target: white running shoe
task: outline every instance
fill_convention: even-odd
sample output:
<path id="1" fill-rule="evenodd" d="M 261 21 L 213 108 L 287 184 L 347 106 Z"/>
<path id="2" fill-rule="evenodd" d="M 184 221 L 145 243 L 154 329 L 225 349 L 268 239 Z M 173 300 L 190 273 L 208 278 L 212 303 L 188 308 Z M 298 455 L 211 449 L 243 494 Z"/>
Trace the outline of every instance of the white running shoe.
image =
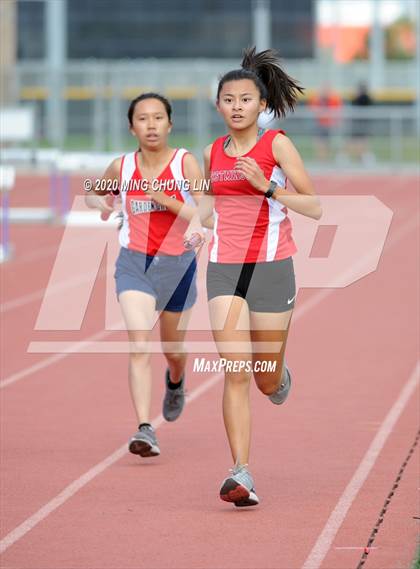
<path id="1" fill-rule="evenodd" d="M 237 507 L 242 507 L 258 505 L 259 504 L 259 500 L 255 492 L 254 483 L 252 476 L 246 467 L 248 465 L 242 465 L 236 464 L 233 469 L 230 469 L 231 475 L 223 481 L 220 491 L 220 498 L 224 501 L 233 503 Z"/>

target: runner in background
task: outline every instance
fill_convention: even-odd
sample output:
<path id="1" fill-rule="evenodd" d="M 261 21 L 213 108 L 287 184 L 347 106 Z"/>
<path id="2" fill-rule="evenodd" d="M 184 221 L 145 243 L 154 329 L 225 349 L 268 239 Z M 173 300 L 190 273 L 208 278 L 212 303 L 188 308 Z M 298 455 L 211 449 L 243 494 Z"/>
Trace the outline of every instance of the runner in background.
<path id="1" fill-rule="evenodd" d="M 366 165 L 373 164 L 375 161 L 375 157 L 369 147 L 369 138 L 371 135 L 372 121 L 367 117 L 362 117 L 358 118 L 353 118 L 351 122 L 351 138 L 349 142 L 349 152 L 352 157 Z M 351 102 L 353 108 L 358 109 L 372 106 L 375 103 L 369 93 L 367 85 L 363 82 L 358 85 L 358 87 L 354 97 Z"/>
<path id="2" fill-rule="evenodd" d="M 168 421 L 175 421 L 180 415 L 184 405 L 185 366 L 187 357 L 184 347 L 184 337 L 191 310 L 196 300 L 196 260 L 194 250 L 185 250 L 184 241 L 194 232 L 202 233 L 198 218 L 196 206 L 200 199 L 202 175 L 197 159 L 184 148 L 173 148 L 168 145 L 168 138 L 172 128 L 171 105 L 165 97 L 156 93 L 145 93 L 133 100 L 129 106 L 128 117 L 130 131 L 138 143 L 138 149 L 113 161 L 107 169 L 102 179 L 114 184 L 118 180 L 122 210 L 122 221 L 119 232 L 120 250 L 115 270 L 116 290 L 130 340 L 129 381 L 132 398 L 138 421 L 138 429 L 129 441 L 129 451 L 144 457 L 160 455 L 160 450 L 154 429 L 150 422 L 150 410 L 152 390 L 152 373 L 148 343 L 154 323 L 156 310 L 160 311 L 160 336 L 168 366 L 165 376 L 165 394 L 163 404 L 163 416 Z M 114 210 L 109 201 L 109 192 L 94 190 L 86 199 L 87 206 L 99 209 L 104 218 Z"/>

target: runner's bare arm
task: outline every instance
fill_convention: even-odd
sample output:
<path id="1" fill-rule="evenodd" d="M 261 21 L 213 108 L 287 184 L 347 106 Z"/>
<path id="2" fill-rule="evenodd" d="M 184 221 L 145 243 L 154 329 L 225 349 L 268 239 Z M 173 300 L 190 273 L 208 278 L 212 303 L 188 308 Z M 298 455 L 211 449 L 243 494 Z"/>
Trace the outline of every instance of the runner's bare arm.
<path id="1" fill-rule="evenodd" d="M 204 232 L 200 221 L 198 209 L 199 204 L 202 198 L 203 175 L 199 164 L 195 156 L 190 153 L 185 155 L 183 167 L 185 177 L 188 181 L 191 195 L 196 205 L 193 209 L 194 213 L 187 230 L 185 233 L 185 240 L 193 242 L 194 240 L 193 235 L 198 234 L 203 239 Z"/>
<path id="2" fill-rule="evenodd" d="M 305 168 L 302 160 L 298 151 L 290 139 L 286 136 L 280 134 L 275 137 L 273 144 L 273 154 L 276 160 L 297 192 L 291 192 L 279 187 L 275 190 L 273 197 L 289 208 L 301 214 L 319 220 L 322 215 L 322 209 L 319 198 L 316 194 L 311 180 Z"/>
<path id="3" fill-rule="evenodd" d="M 196 208 L 184 202 L 172 198 L 171 195 L 159 190 L 154 191 L 152 187 L 149 186 L 149 188 L 146 192 L 155 202 L 163 206 L 176 215 L 186 220 L 191 221 L 194 216 Z M 194 156 L 189 153 L 184 156 L 184 168 L 185 178 L 191 187 L 193 187 L 195 177 L 201 178 L 201 172 Z M 192 171 L 191 164 L 197 163 L 198 172 L 197 170 Z"/>
<path id="4" fill-rule="evenodd" d="M 272 196 L 275 199 L 293 211 L 314 219 L 320 219 L 322 215 L 322 210 L 319 198 L 316 194 L 311 181 L 305 169 L 301 158 L 297 150 L 288 137 L 278 134 L 273 141 L 273 154 L 277 162 L 287 177 L 295 188 L 296 192 L 287 190 L 278 186 Z M 270 188 L 270 181 L 265 177 L 263 172 L 255 160 L 248 157 L 242 157 L 237 159 L 235 169 L 239 170 L 254 187 L 264 193 Z"/>
<path id="5" fill-rule="evenodd" d="M 85 203 L 89 208 L 98 209 L 105 214 L 112 213 L 113 207 L 107 203 L 107 197 L 110 193 L 110 191 L 97 189 L 93 186 L 91 190 L 85 197 Z M 122 157 L 116 159 L 108 166 L 101 179 L 110 181 L 119 180 Z"/>
<path id="6" fill-rule="evenodd" d="M 203 193 L 199 205 L 199 211 L 200 219 L 203 225 L 207 227 L 213 228 L 214 224 L 213 210 L 214 204 L 214 198 L 212 195 L 211 185 L 210 189 L 204 192 Z M 204 153 L 204 164 L 205 170 L 204 175 L 206 180 L 210 180 L 210 159 L 212 143 L 205 148 Z"/>
<path id="7" fill-rule="evenodd" d="M 202 201 L 206 194 L 203 175 L 201 168 L 196 158 L 191 153 L 185 156 L 184 168 L 186 177 L 189 181 L 191 190 L 191 194 L 199 209 Z M 213 228 L 213 222 L 212 211 L 204 220 L 200 220 L 203 227 Z"/>

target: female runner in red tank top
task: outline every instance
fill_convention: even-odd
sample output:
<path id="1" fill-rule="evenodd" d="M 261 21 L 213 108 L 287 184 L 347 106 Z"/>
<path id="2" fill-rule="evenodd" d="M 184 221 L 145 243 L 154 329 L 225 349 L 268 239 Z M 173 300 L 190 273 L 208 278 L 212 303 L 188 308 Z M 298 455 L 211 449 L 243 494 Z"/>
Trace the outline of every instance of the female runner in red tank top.
<path id="1" fill-rule="evenodd" d="M 205 150 L 205 174 L 211 181 L 211 189 L 199 205 L 201 220 L 214 211 L 214 234 L 210 244 L 207 277 L 207 289 L 213 334 L 221 357 L 225 360 L 225 379 L 223 401 L 224 420 L 234 465 L 230 475 L 221 483 L 220 498 L 239 507 L 255 505 L 259 502 L 249 468 L 249 457 L 251 426 L 249 395 L 250 381 L 253 374 L 258 389 L 277 405 L 284 403 L 291 387 L 291 374 L 284 361 L 286 343 L 296 294 L 292 255 L 296 252 L 288 210 L 319 220 L 322 213 L 320 203 L 297 150 L 283 131 L 258 129 L 257 120 L 263 110 L 273 111 L 276 117 L 284 116 L 288 110 L 293 110 L 302 88 L 281 69 L 276 51 L 267 50 L 257 54 L 253 48 L 245 52 L 241 69 L 226 73 L 218 84 L 217 107 L 225 122 L 229 134 L 218 139 Z M 296 191 L 285 189 L 288 178 Z"/>
<path id="2" fill-rule="evenodd" d="M 160 311 L 160 333 L 163 350 L 168 366 L 165 379 L 166 390 L 163 405 L 163 415 L 166 420 L 175 421 L 181 413 L 184 405 L 184 372 L 186 360 L 183 344 L 186 328 L 192 307 L 196 299 L 196 267 L 195 252 L 184 248 L 184 237 L 192 231 L 200 231 L 196 204 L 200 200 L 199 187 L 202 174 L 196 158 L 184 149 L 173 149 L 168 144 L 168 137 L 172 127 L 170 102 L 157 93 L 145 93 L 133 100 L 128 111 L 129 129 L 138 142 L 138 150 L 112 161 L 102 179 L 112 182 L 118 181 L 122 211 L 122 221 L 119 233 L 121 247 L 115 270 L 116 290 L 130 340 L 129 379 L 131 393 L 139 425 L 137 431 L 129 440 L 129 452 L 143 456 L 157 456 L 160 452 L 154 429 L 150 422 L 150 412 L 152 381 L 148 343 L 154 323 L 156 309 Z M 97 191 L 86 197 L 87 206 L 101 210 L 102 216 L 108 216 L 113 209 L 106 191 Z"/>

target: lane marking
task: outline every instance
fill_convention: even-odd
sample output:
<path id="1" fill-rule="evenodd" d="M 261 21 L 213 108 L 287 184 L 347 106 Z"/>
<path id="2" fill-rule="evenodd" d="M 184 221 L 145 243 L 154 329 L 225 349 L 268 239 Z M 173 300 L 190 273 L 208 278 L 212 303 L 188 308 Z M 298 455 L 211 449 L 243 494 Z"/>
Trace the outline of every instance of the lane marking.
<path id="1" fill-rule="evenodd" d="M 91 468 L 82 475 L 67 486 L 58 494 L 4 537 L 0 543 L 0 554 L 5 551 L 24 536 L 52 513 L 66 502 L 80 490 L 99 475 L 123 457 L 127 452 L 127 443 L 124 444 L 100 462 Z M 220 381 L 224 375 L 222 372 L 214 375 L 204 382 L 190 393 L 186 400 L 186 405 L 188 405 L 205 393 Z M 164 421 L 163 417 L 160 413 L 152 422 L 153 426 L 157 429 Z"/>
<path id="2" fill-rule="evenodd" d="M 7 387 L 34 373 L 51 365 L 77 352 L 81 347 L 90 345 L 89 343 L 105 337 L 116 331 L 113 330 L 102 330 L 84 339 L 86 340 L 74 344 L 73 348 L 69 347 L 69 351 L 65 353 L 55 354 L 21 370 L 9 376 L 0 382 L 0 389 Z M 116 326 L 122 325 L 122 321 L 119 321 Z"/>
<path id="3" fill-rule="evenodd" d="M 70 355 L 82 351 L 84 347 L 87 348 L 91 342 L 102 339 L 117 331 L 115 330 L 102 330 L 92 335 L 85 340 L 80 342 L 75 342 L 71 345 L 66 346 L 67 351 L 65 353 L 55 354 L 35 364 L 17 372 L 0 381 L 0 390 L 21 380 L 28 376 L 57 362 L 64 359 Z M 295 310 L 297 311 L 293 316 L 293 321 L 297 320 L 320 302 L 336 289 L 328 289 L 326 293 L 322 290 L 315 294 L 308 300 Z M 123 325 L 121 320 L 114 326 L 119 327 Z M 36 348 L 37 342 L 30 342 L 29 350 L 34 343 Z M 314 301 L 314 297 L 319 300 Z"/>
<path id="4" fill-rule="evenodd" d="M 28 518 L 3 538 L 0 543 L 0 554 L 21 538 L 97 476 L 121 458 L 128 451 L 125 444 L 70 484 L 63 490 L 34 514 Z M 366 478 L 391 431 L 418 383 L 417 373 L 418 369 L 418 363 L 414 371 L 388 415 L 366 454 L 356 473 L 347 488 L 349 488 L 359 471 L 363 476 L 366 470 L 365 462 L 373 461 L 364 478 L 362 484 Z M 341 503 L 346 507 L 343 519 L 333 534 L 328 522 L 302 569 L 318 569 L 319 565 L 315 565 L 316 560 L 313 555 L 314 551 L 322 561 L 354 498 L 349 502 L 345 490 L 330 519 L 331 519 Z M 46 359 L 9 377 L 0 384 L 3 387 L 20 379 L 69 355 L 69 353 L 57 355 Z M 224 374 L 220 373 L 215 375 L 191 392 L 186 402 L 187 405 L 206 392 L 222 378 Z M 297 311 L 294 320 L 298 319 L 334 291 L 336 289 L 329 289 L 325 295 L 324 289 L 301 306 L 306 310 Z M 114 331 L 102 330 L 85 340 L 88 342 L 102 335 L 106 336 Z M 317 546 L 324 534 L 328 537 L 333 536 L 324 553 L 325 539 L 321 545 Z M 157 429 L 162 423 L 164 418 L 160 415 L 153 420 L 153 424 Z M 402 230 L 392 243 L 400 240 L 407 231 Z M 313 298 L 317 297 L 316 303 Z"/>
<path id="5" fill-rule="evenodd" d="M 79 342 L 74 342 L 66 346 L 66 351 L 63 353 L 55 354 L 44 359 L 30 366 L 12 374 L 0 382 L 0 390 L 19 381 L 24 378 L 59 361 L 64 359 L 72 354 L 85 352 L 90 354 L 89 345 L 94 342 L 102 339 L 125 328 L 123 320 L 122 319 L 117 322 L 111 324 L 112 330 L 101 330 Z M 204 281 L 197 286 L 198 291 L 202 291 L 204 287 Z M 33 342 L 30 342 L 28 349 L 28 353 L 30 353 L 30 349 Z"/>
<path id="6" fill-rule="evenodd" d="M 301 569 L 319 569 L 331 546 L 355 498 L 366 480 L 394 427 L 419 383 L 420 360 L 418 361 L 394 404 L 383 421 L 380 429 L 369 447 L 357 469 L 327 521 L 315 544 L 303 565 Z"/>
<path id="7" fill-rule="evenodd" d="M 21 307 L 41 299 L 45 296 L 47 288 L 45 287 L 38 290 L 27 294 L 10 301 L 5 302 L 0 305 L 0 312 L 2 314 Z M 48 295 L 54 295 L 65 291 L 81 284 L 89 283 L 91 281 L 90 277 L 86 277 L 85 275 L 79 275 L 73 278 L 48 286 Z M 104 269 L 99 270 L 95 280 L 100 280 L 106 275 L 111 273 L 114 269 L 113 268 L 108 271 Z"/>
<path id="8" fill-rule="evenodd" d="M 82 487 L 101 472 L 121 458 L 126 451 L 124 445 L 67 487 L 57 496 L 5 537 L 1 544 L 0 551 L 3 551 L 33 528 L 48 515 L 66 501 Z M 321 563 L 354 498 L 374 464 L 374 460 L 368 469 L 364 478 L 358 475 L 359 470 L 363 473 L 366 468 L 363 462 L 354 476 L 357 490 L 346 509 L 348 498 L 346 490 L 325 528 L 304 565 L 303 569 L 312 569 L 313 561 L 322 556 Z M 77 344 L 74 351 L 63 354 L 56 354 L 13 375 L 0 383 L 0 389 L 17 381 L 66 357 L 71 353 L 76 353 Z M 335 290 L 330 288 L 326 291 L 322 290 L 301 306 L 301 310 L 297 309 L 294 320 L 299 319 Z M 391 430 L 408 400 L 409 395 L 399 411 L 394 412 L 395 418 L 386 419 L 371 446 L 374 450 L 375 441 L 383 439 L 382 445 L 379 446 L 378 455 L 390 433 L 386 429 L 392 421 Z M 102 330 L 86 339 L 85 344 L 111 334 L 113 331 Z M 191 401 L 209 388 L 203 387 L 200 392 L 200 386 L 189 396 Z M 410 389 L 409 396 L 417 384 L 416 378 L 410 383 L 411 377 L 405 389 Z M 397 238 L 393 240 L 393 244 L 407 232 L 407 226 L 404 231 L 400 232 Z M 404 400 L 404 389 L 396 404 Z M 161 423 L 163 418 L 159 417 L 155 420 L 158 427 Z M 336 526 L 332 533 L 330 519 Z M 209 379 L 203 386 L 208 385 L 213 379 Z M 371 447 L 365 456 L 368 460 Z M 352 481 L 348 488 L 353 491 Z M 357 488 L 358 480 L 363 480 Z M 388 432 L 384 438 L 383 432 Z M 221 374 L 217 376 L 220 380 Z M 343 516 L 340 522 L 340 515 Z M 360 468 L 364 465 L 364 470 Z"/>
<path id="9" fill-rule="evenodd" d="M 52 256 L 56 258 L 60 244 L 56 244 L 43 247 L 36 250 L 20 254 L 17 258 L 13 259 L 13 269 L 22 264 L 28 264 L 29 262 L 38 261 L 43 258 Z M 4 313 L 15 308 L 18 308 L 42 298 L 45 293 L 45 286 L 44 288 L 15 298 L 0 304 L 0 312 Z M 75 248 L 85 243 L 84 239 L 75 238 L 74 241 Z M 57 286 L 64 283 L 57 283 Z"/>

